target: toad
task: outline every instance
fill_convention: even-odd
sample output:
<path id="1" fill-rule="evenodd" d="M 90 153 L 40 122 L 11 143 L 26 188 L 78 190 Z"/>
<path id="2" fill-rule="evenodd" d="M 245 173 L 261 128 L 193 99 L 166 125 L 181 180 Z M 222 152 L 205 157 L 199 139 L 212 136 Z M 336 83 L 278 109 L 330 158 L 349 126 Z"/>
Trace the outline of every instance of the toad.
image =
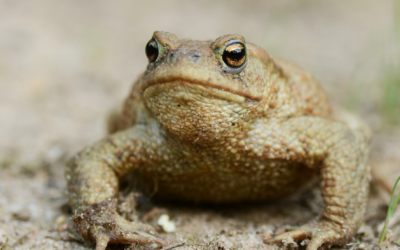
<path id="1" fill-rule="evenodd" d="M 298 241 L 309 239 L 307 250 L 316 250 L 322 245 L 344 244 L 354 236 L 362 222 L 369 190 L 370 167 L 367 163 L 370 133 L 368 128 L 358 117 L 331 107 L 326 94 L 311 74 L 292 63 L 272 57 L 257 45 L 247 42 L 241 35 L 224 35 L 213 41 L 179 40 L 175 35 L 165 32 L 155 32 L 145 49 L 148 60 L 147 69 L 135 83 L 120 112 L 113 113 L 109 120 L 109 136 L 84 149 L 69 161 L 66 173 L 69 201 L 74 214 L 72 219 L 83 239 L 96 244 L 96 250 L 105 249 L 108 244 L 155 243 L 164 246 L 164 241 L 153 234 L 153 228 L 147 224 L 130 222 L 119 215 L 116 209 L 116 196 L 119 190 L 121 179 L 129 174 L 134 176 L 142 190 L 156 190 L 154 196 L 160 199 L 209 203 L 244 203 L 278 199 L 297 192 L 315 179 L 319 181 L 324 204 L 322 212 L 317 220 L 263 242 L 267 244 L 278 244 L 287 237 Z"/>

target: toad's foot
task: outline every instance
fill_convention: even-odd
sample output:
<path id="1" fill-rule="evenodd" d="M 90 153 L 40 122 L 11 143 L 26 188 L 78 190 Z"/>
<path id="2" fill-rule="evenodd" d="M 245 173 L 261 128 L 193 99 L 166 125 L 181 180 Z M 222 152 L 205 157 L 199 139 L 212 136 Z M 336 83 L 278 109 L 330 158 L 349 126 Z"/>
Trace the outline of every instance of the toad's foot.
<path id="1" fill-rule="evenodd" d="M 309 244 L 308 242 L 307 250 L 316 250 L 324 244 L 329 245 L 344 244 L 349 238 L 346 233 L 342 232 L 340 233 L 336 227 L 334 230 L 334 226 L 330 223 L 320 221 L 313 225 L 306 225 L 292 231 L 278 235 L 271 239 L 264 239 L 264 243 L 269 244 L 274 244 L 280 243 L 286 239 L 292 239 L 296 241 L 301 241 L 306 239 L 310 239 Z"/>
<path id="2" fill-rule="evenodd" d="M 78 231 L 84 239 L 96 244 L 96 250 L 105 250 L 108 244 L 122 244 L 137 243 L 142 244 L 151 243 L 155 243 L 162 246 L 166 245 L 160 238 L 150 232 L 156 231 L 149 225 L 138 223 L 133 223 L 126 220 L 117 213 L 115 209 L 115 201 L 107 200 L 107 201 L 97 204 L 92 205 L 84 209 L 82 213 L 73 216 L 72 220 L 77 227 Z"/>

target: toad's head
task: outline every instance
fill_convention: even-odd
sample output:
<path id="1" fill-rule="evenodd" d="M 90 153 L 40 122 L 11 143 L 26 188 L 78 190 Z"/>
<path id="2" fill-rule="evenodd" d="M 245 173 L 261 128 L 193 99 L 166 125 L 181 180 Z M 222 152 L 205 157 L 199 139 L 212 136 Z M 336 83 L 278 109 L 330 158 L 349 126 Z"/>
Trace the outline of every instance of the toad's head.
<path id="1" fill-rule="evenodd" d="M 214 41 L 179 40 L 175 35 L 164 32 L 155 32 L 146 46 L 146 52 L 149 62 L 147 69 L 140 83 L 140 87 L 146 106 L 166 129 L 180 138 L 195 141 L 209 141 L 225 137 L 234 137 L 237 132 L 242 130 L 246 123 L 255 118 L 266 109 L 274 79 L 279 75 L 279 70 L 277 70 L 268 54 L 258 46 L 246 42 L 241 35 L 225 35 L 218 38 Z"/>

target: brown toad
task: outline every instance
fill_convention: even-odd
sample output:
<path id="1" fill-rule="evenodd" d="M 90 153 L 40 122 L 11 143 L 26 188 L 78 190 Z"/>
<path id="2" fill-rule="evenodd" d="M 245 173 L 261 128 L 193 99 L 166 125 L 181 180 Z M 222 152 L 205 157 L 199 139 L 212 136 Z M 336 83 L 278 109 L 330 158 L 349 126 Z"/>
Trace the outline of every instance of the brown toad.
<path id="1" fill-rule="evenodd" d="M 344 244 L 355 234 L 362 220 L 366 207 L 370 169 L 367 163 L 368 153 L 369 130 L 360 120 L 344 112 L 332 112 L 326 95 L 311 74 L 293 64 L 273 58 L 256 45 L 246 42 L 241 35 L 225 35 L 213 41 L 178 40 L 175 35 L 164 32 L 155 32 L 145 49 L 149 62 L 147 69 L 137 80 L 120 113 L 113 114 L 109 123 L 109 136 L 80 152 L 70 161 L 66 174 L 68 184 L 69 200 L 74 212 L 73 220 L 84 239 L 96 244 L 96 249 L 105 249 L 108 243 L 145 243 L 154 242 L 164 246 L 163 240 L 147 232 L 152 228 L 145 224 L 131 223 L 121 217 L 116 211 L 115 198 L 119 188 L 119 179 L 132 172 L 145 187 L 158 187 L 155 196 L 164 199 L 212 203 L 246 202 L 276 199 L 292 194 L 311 181 L 315 177 L 319 177 L 324 203 L 324 210 L 318 220 L 293 231 L 277 236 L 265 243 L 277 243 L 288 237 L 298 240 L 309 238 L 308 250 L 318 249 L 321 245 Z"/>

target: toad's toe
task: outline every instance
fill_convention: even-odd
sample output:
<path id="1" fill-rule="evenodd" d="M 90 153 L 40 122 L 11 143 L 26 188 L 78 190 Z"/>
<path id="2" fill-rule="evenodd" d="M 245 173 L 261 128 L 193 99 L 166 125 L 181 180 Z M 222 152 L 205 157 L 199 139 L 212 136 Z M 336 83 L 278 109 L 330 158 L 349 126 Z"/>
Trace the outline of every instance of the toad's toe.
<path id="1" fill-rule="evenodd" d="M 295 241 L 301 241 L 306 239 L 310 239 L 309 244 L 308 242 L 307 250 L 316 250 L 323 245 L 328 245 L 341 244 L 347 240 L 347 236 L 339 233 L 333 228 L 327 228 L 326 225 L 318 224 L 313 226 L 307 225 L 299 228 L 295 230 L 278 235 L 271 239 L 264 239 L 264 243 L 269 244 L 277 244 L 281 243 L 286 239 L 292 239 Z"/>

